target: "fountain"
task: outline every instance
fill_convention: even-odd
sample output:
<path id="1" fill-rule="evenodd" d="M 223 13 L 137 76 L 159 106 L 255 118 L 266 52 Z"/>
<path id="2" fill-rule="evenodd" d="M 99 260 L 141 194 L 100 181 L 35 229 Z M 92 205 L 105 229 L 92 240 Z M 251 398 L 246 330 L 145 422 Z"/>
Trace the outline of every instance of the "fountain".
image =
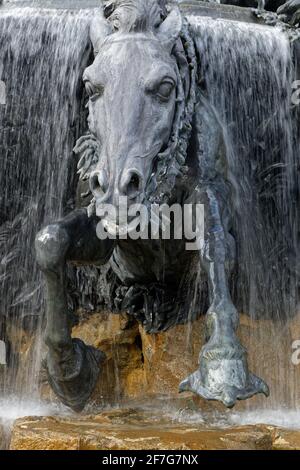
<path id="1" fill-rule="evenodd" d="M 1 201 L 1 335 L 3 358 L 0 373 L 1 420 L 6 426 L 3 440 L 8 443 L 7 431 L 14 425 L 11 448 L 36 448 L 35 437 L 23 436 L 24 416 L 61 416 L 56 429 L 50 418 L 28 418 L 31 436 L 38 435 L 40 427 L 64 436 L 53 444 L 43 441 L 44 447 L 72 448 L 73 437 L 85 435 L 83 448 L 107 448 L 103 439 L 91 437 L 96 429 L 107 434 L 106 421 L 114 428 L 122 419 L 121 431 L 136 425 L 140 420 L 152 430 L 156 422 L 166 431 L 161 440 L 168 449 L 175 445 L 172 428 L 187 431 L 198 425 L 197 433 L 216 427 L 216 441 L 221 438 L 223 428 L 242 426 L 237 432 L 251 440 L 249 425 L 267 424 L 297 429 L 300 379 L 292 354 L 299 336 L 299 176 L 297 172 L 300 129 L 298 110 L 292 87 L 298 75 L 298 32 L 277 18 L 257 11 L 194 1 L 182 2 L 167 15 L 163 2 L 152 2 L 134 17 L 108 1 L 104 18 L 97 1 L 5 1 L 0 10 L 0 78 L 6 99 L 0 104 L 1 148 L 0 176 L 4 190 Z M 102 215 L 102 226 L 112 239 L 100 240 L 98 221 L 103 204 L 115 202 L 118 193 L 150 209 L 150 204 L 182 201 L 203 203 L 209 228 L 199 241 L 198 250 L 184 250 L 187 240 L 155 241 L 123 241 L 116 248 L 115 231 L 122 239 L 122 225 Z M 161 60 L 161 53 L 166 66 L 163 77 L 152 76 L 147 89 L 147 102 L 139 88 L 152 60 Z M 254 428 L 269 447 L 279 446 L 266 428 Z M 155 50 L 147 35 L 155 34 L 167 51 Z M 269 384 L 270 398 L 260 396 L 238 403 L 261 392 L 268 396 Z M 102 97 L 105 72 L 107 79 L 105 101 Z M 241 342 L 249 349 L 248 364 Z M 75 434 L 66 432 L 71 421 Z M 46 286 L 37 266 L 45 272 Z M 78 160 L 80 181 L 75 176 Z M 189 448 L 196 448 L 192 436 Z M 87 413 L 95 415 L 85 422 Z M 132 49 L 130 39 L 137 37 Z M 90 429 L 87 436 L 81 427 Z"/>

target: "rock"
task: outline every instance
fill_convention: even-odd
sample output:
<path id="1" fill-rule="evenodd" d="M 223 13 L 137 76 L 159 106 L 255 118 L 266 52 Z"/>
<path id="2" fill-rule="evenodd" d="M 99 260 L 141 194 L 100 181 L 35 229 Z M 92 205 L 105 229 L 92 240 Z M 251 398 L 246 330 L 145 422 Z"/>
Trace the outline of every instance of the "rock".
<path id="1" fill-rule="evenodd" d="M 116 315 L 106 312 L 99 312 L 92 315 L 80 315 L 80 322 L 73 330 L 73 337 L 77 337 L 105 352 L 107 357 L 95 391 L 90 404 L 114 404 L 122 401 L 147 401 L 155 397 L 167 396 L 171 400 L 178 400 L 189 401 L 202 410 L 225 410 L 219 403 L 208 402 L 191 394 L 178 395 L 178 386 L 181 380 L 197 368 L 199 352 L 205 341 L 205 315 L 190 325 L 175 326 L 166 332 L 150 335 L 146 334 L 142 327 L 126 314 Z M 248 351 L 249 367 L 251 371 L 266 380 L 270 387 L 271 395 L 267 400 L 264 396 L 257 396 L 245 402 L 240 402 L 235 406 L 236 411 L 265 408 L 276 409 L 280 403 L 293 410 L 300 402 L 300 382 L 299 365 L 292 363 L 293 342 L 300 338 L 300 319 L 299 315 L 285 325 L 269 320 L 252 320 L 246 315 L 240 315 L 240 326 L 237 334 Z M 12 344 L 18 344 L 21 351 L 16 351 L 19 364 L 18 383 L 22 383 L 28 369 L 32 365 L 34 338 L 29 336 L 24 330 L 15 330 L 12 326 L 9 331 L 9 338 Z M 41 394 L 44 399 L 56 400 L 47 383 L 45 376 L 41 374 Z"/>
<path id="2" fill-rule="evenodd" d="M 4 382 L 6 389 L 16 388 L 16 384 L 20 385 L 26 383 L 32 369 L 34 363 L 35 365 L 35 339 L 34 335 L 30 335 L 22 326 L 19 322 L 15 320 L 7 323 L 6 328 L 5 342 L 6 346 L 6 356 L 7 366 L 0 366 L 0 388 L 4 387 Z M 11 368 L 14 367 L 14 374 L 11 373 Z"/>
<path id="3" fill-rule="evenodd" d="M 300 432 L 296 430 L 284 430 L 276 428 L 274 430 L 273 428 L 272 436 L 273 444 L 272 446 L 273 450 L 300 450 Z"/>
<path id="4" fill-rule="evenodd" d="M 80 436 L 73 432 L 73 429 L 69 429 L 70 424 L 65 423 L 64 432 L 62 432 L 61 427 L 55 418 L 29 418 L 17 420 L 12 432 L 12 437 L 9 450 L 78 450 L 80 443 Z"/>
<path id="5" fill-rule="evenodd" d="M 167 394 L 178 395 L 178 387 L 180 382 L 197 368 L 199 352 L 204 341 L 204 319 L 200 318 L 191 325 L 184 325 L 176 326 L 166 332 L 150 335 L 146 334 L 142 327 L 139 328 L 141 337 L 144 362 L 144 367 L 147 384 L 147 392 L 154 395 L 160 395 Z"/>
<path id="6" fill-rule="evenodd" d="M 246 426 L 223 430 L 219 429 L 206 429 L 196 425 L 185 425 L 169 421 L 163 418 L 156 418 L 150 413 L 132 410 L 122 410 L 103 413 L 99 416 L 80 418 L 26 418 L 17 420 L 13 428 L 10 449 L 15 450 L 163 450 L 215 450 L 219 449 L 268 450 L 272 449 L 272 439 L 270 430 L 262 426 Z"/>
<path id="7" fill-rule="evenodd" d="M 0 450 L 5 448 L 6 446 L 7 437 L 6 435 L 4 426 L 1 422 L 1 419 L 0 422 Z"/>
<path id="8" fill-rule="evenodd" d="M 267 400 L 262 394 L 252 398 L 250 402 L 252 409 L 266 408 L 266 405 L 270 409 L 278 409 L 279 404 L 288 409 L 296 409 L 300 402 L 300 365 L 293 364 L 292 357 L 293 351 L 292 346 L 294 339 L 300 339 L 300 331 L 299 327 L 300 319 L 299 315 L 284 324 L 279 321 L 273 321 L 266 319 L 252 320 L 246 315 L 241 315 L 240 319 L 239 336 L 243 345 L 247 348 L 249 367 L 251 371 L 263 379 L 268 383 L 270 390 L 270 396 Z M 245 402 L 241 402 L 236 409 L 243 409 L 247 406 Z"/>
<path id="9" fill-rule="evenodd" d="M 174 399 L 179 397 L 178 388 L 180 381 L 197 368 L 198 358 L 201 346 L 204 342 L 204 329 L 205 319 L 201 318 L 191 325 L 184 325 L 176 326 L 166 332 L 150 335 L 146 334 L 142 327 L 125 314 L 121 315 L 113 315 L 109 313 L 98 313 L 84 319 L 73 330 L 73 337 L 77 337 L 103 351 L 107 357 L 97 388 L 93 396 L 94 402 L 113 403 L 120 400 L 137 400 L 163 396 L 167 396 Z M 211 407 L 203 400 L 194 398 L 192 399 L 201 402 L 201 407 Z M 193 396 L 190 394 L 185 394 L 187 399 Z"/>
<path id="10" fill-rule="evenodd" d="M 97 401 L 100 397 L 107 403 L 113 403 L 123 398 L 133 398 L 144 395 L 146 391 L 146 381 L 143 362 L 143 355 L 140 334 L 138 324 L 134 322 L 126 315 L 115 315 L 104 312 L 95 314 L 80 322 L 80 324 L 73 329 L 73 337 L 77 337 L 99 349 L 105 353 L 107 358 L 104 364 L 98 385 L 93 397 Z"/>
<path id="11" fill-rule="evenodd" d="M 121 400 L 138 400 L 161 395 L 174 399 L 178 397 L 178 386 L 181 380 L 197 368 L 199 352 L 205 341 L 205 315 L 190 325 L 175 326 L 166 332 L 150 335 L 146 334 L 142 327 L 126 315 L 115 315 L 106 312 L 95 314 L 82 319 L 73 330 L 73 335 L 98 348 L 105 352 L 107 356 L 103 371 L 93 397 L 95 402 L 114 403 Z M 252 320 L 246 315 L 240 315 L 240 325 L 238 334 L 243 344 L 247 349 L 250 370 L 267 381 L 271 390 L 271 395 L 268 400 L 263 396 L 257 396 L 246 402 L 239 402 L 236 407 L 237 412 L 249 406 L 256 408 L 268 406 L 276 408 L 279 402 L 293 409 L 300 400 L 300 376 L 298 368 L 292 362 L 292 342 L 298 338 L 299 330 L 298 324 L 300 320 L 296 317 L 284 326 L 279 322 L 268 320 Z M 193 396 L 192 400 L 202 409 L 220 408 L 218 404 L 212 404 Z M 183 394 L 187 398 L 193 395 Z"/>

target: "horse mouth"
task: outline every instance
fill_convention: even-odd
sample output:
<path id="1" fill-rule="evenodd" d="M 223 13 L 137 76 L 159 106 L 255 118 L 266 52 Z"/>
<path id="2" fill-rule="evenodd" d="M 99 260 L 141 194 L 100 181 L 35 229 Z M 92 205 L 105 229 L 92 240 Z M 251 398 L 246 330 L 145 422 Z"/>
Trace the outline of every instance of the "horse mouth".
<path id="1" fill-rule="evenodd" d="M 109 236 L 114 237 L 119 237 L 119 238 L 127 236 L 138 230 L 140 231 L 141 223 L 141 217 L 139 216 L 129 218 L 129 216 L 127 221 L 122 223 L 106 218 L 101 219 L 102 224 L 105 230 Z"/>

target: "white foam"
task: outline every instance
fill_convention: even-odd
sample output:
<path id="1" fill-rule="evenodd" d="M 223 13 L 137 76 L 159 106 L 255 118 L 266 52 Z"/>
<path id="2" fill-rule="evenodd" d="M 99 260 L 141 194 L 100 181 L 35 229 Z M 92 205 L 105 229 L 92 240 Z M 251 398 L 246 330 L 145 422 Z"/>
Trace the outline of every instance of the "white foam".
<path id="1" fill-rule="evenodd" d="M 46 402 L 41 400 L 33 400 L 25 399 L 17 397 L 11 397 L 9 398 L 0 398 L 0 421 L 5 427 L 9 427 L 13 424 L 16 419 L 29 416 L 51 416 L 55 415 L 66 416 L 72 412 L 62 405 L 51 403 Z"/>
<path id="2" fill-rule="evenodd" d="M 300 410 L 283 409 L 279 409 L 261 410 L 256 410 L 244 412 L 232 413 L 229 417 L 229 421 L 234 425 L 248 425 L 263 424 L 275 426 L 292 429 L 300 429 Z"/>

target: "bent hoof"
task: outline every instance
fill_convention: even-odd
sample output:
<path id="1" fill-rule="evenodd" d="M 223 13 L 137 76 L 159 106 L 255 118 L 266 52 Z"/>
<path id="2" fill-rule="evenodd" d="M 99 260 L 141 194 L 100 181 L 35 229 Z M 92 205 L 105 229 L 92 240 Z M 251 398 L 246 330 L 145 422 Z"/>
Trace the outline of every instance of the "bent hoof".
<path id="1" fill-rule="evenodd" d="M 68 364 L 63 364 L 63 373 L 61 364 L 51 361 L 51 354 L 48 353 L 45 366 L 47 373 L 49 383 L 52 389 L 61 402 L 74 411 L 79 412 L 83 409 L 91 395 L 96 385 L 100 372 L 100 366 L 106 357 L 104 353 L 90 346 L 85 345 L 85 343 L 79 339 L 73 339 L 74 354 L 72 356 L 71 361 L 72 365 L 68 368 Z"/>
<path id="2" fill-rule="evenodd" d="M 236 404 L 237 400 L 244 400 L 262 392 L 267 398 L 269 395 L 269 389 L 266 383 L 261 379 L 248 371 L 248 369 L 245 350 L 240 346 L 235 350 L 223 352 L 220 348 L 216 350 L 210 350 L 205 346 L 200 356 L 200 366 L 198 370 L 182 382 L 179 387 L 179 392 L 190 391 L 208 400 L 213 400 L 222 402 L 226 407 L 231 408 Z M 224 357 L 219 357 L 221 353 Z"/>

